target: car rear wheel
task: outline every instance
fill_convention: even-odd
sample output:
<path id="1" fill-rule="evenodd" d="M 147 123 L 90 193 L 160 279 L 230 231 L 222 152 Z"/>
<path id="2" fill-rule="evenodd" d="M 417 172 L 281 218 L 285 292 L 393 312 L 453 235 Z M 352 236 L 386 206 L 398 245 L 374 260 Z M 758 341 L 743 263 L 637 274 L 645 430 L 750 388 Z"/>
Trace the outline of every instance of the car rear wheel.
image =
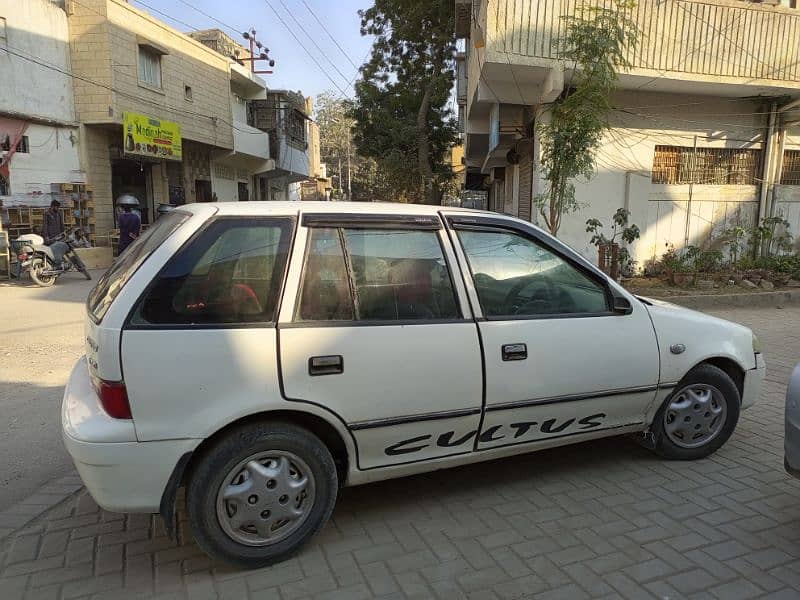
<path id="1" fill-rule="evenodd" d="M 327 521 L 334 507 L 338 488 L 336 469 L 330 451 L 317 437 L 305 429 L 286 423 L 254 423 L 232 431 L 201 455 L 198 463 L 193 469 L 187 491 L 187 507 L 190 524 L 196 540 L 201 548 L 212 557 L 244 568 L 259 568 L 287 558 L 313 536 Z"/>
<path id="2" fill-rule="evenodd" d="M 684 460 L 703 458 L 712 454 L 726 442 L 733 432 L 738 421 L 741 403 L 739 390 L 729 375 L 717 367 L 709 364 L 703 364 L 694 368 L 679 382 L 674 391 L 665 401 L 655 418 L 652 429 L 656 437 L 655 451 L 665 458 Z"/>

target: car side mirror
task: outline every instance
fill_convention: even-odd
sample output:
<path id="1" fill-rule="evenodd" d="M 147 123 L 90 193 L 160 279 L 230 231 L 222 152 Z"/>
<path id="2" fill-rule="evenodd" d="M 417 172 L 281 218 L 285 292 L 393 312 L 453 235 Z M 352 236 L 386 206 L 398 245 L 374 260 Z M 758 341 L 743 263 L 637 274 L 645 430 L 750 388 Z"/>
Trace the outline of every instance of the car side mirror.
<path id="1" fill-rule="evenodd" d="M 613 298 L 613 312 L 618 314 L 625 315 L 631 314 L 633 310 L 630 301 L 626 297 L 614 295 Z"/>

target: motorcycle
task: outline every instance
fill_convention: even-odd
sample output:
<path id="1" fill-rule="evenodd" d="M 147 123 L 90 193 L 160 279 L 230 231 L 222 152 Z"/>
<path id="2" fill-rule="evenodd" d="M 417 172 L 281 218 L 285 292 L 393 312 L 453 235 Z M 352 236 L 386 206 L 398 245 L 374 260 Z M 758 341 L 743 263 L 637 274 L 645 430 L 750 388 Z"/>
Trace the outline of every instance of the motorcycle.
<path id="1" fill-rule="evenodd" d="M 28 271 L 33 281 L 41 287 L 48 287 L 53 285 L 59 276 L 68 271 L 80 271 L 87 280 L 91 280 L 91 276 L 81 258 L 74 252 L 74 248 L 69 238 L 64 234 L 59 235 L 49 246 L 44 244 L 44 238 L 35 234 L 28 234 L 17 239 L 16 242 L 23 242 L 22 251 L 18 256 L 21 263 L 21 268 Z"/>

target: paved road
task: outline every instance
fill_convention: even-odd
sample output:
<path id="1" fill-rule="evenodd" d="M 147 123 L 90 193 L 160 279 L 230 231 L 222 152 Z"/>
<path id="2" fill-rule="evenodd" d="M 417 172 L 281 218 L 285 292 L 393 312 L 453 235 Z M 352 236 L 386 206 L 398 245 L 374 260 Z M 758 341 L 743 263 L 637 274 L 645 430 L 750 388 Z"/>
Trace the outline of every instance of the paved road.
<path id="1" fill-rule="evenodd" d="M 61 441 L 59 412 L 62 393 L 72 365 L 82 353 L 84 301 L 94 281 L 86 281 L 82 275 L 70 273 L 62 276 L 52 288 L 40 288 L 29 284 L 0 282 L 0 458 L 0 510 L 28 496 L 46 482 L 71 471 L 72 465 Z"/>
<path id="2" fill-rule="evenodd" d="M 159 519 L 140 515 L 124 515 L 102 512 L 85 492 L 78 492 L 0 543 L 0 596 L 5 600 L 40 598 L 186 598 L 277 599 L 324 598 L 478 598 L 482 599 L 561 598 L 800 598 L 800 483 L 785 475 L 782 466 L 783 393 L 790 369 L 800 357 L 800 307 L 784 309 L 738 309 L 714 313 L 753 326 L 765 345 L 769 369 L 764 395 L 757 407 L 744 413 L 734 437 L 713 458 L 694 462 L 665 462 L 621 437 L 483 464 L 344 490 L 330 523 L 316 539 L 295 558 L 267 569 L 245 572 L 215 564 L 200 553 L 182 519 L 178 545 L 166 539 Z M 50 386 L 66 373 L 54 369 Z"/>

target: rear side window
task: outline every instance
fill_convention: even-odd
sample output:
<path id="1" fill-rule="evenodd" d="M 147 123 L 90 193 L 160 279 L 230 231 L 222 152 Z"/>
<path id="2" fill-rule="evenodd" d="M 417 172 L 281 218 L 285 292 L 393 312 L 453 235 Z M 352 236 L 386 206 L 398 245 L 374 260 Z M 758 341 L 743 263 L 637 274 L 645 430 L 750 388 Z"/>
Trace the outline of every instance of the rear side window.
<path id="1" fill-rule="evenodd" d="M 138 306 L 131 323 L 137 325 L 233 324 L 273 322 L 286 266 L 293 220 L 287 218 L 249 219 L 216 219 L 167 264 Z"/>
<path id="2" fill-rule="evenodd" d="M 300 321 L 328 321 L 343 320 L 376 321 L 439 320 L 456 319 L 461 317 L 447 264 L 436 232 L 410 230 L 311 228 L 298 310 L 296 319 Z"/>
<path id="3" fill-rule="evenodd" d="M 88 297 L 87 304 L 89 313 L 96 322 L 100 322 L 118 294 L 142 263 L 183 223 L 191 216 L 186 213 L 175 210 L 162 216 L 126 249 L 110 268 L 100 279 Z"/>

